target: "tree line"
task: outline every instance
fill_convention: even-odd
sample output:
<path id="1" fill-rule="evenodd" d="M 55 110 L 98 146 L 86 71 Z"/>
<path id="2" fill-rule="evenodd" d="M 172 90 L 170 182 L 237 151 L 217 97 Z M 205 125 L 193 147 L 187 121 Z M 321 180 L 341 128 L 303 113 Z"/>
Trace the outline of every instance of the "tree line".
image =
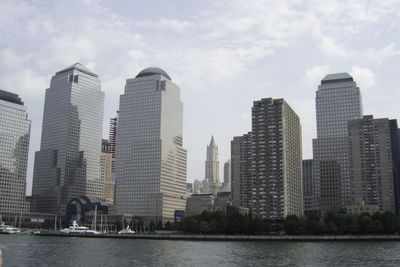
<path id="1" fill-rule="evenodd" d="M 250 235 L 263 234 L 313 235 L 320 235 L 329 234 L 333 235 L 346 234 L 395 234 L 400 233 L 400 217 L 392 212 L 388 212 L 382 213 L 378 212 L 372 215 L 365 213 L 353 215 L 329 213 L 325 216 L 321 216 L 317 213 L 312 213 L 306 216 L 289 215 L 282 221 L 271 221 L 254 218 L 250 215 L 244 215 L 237 213 L 227 215 L 222 212 L 209 212 L 205 211 L 200 215 L 186 217 L 182 222 L 168 223 L 164 226 L 166 230 L 177 230 L 184 233 L 195 234 L 246 234 Z"/>

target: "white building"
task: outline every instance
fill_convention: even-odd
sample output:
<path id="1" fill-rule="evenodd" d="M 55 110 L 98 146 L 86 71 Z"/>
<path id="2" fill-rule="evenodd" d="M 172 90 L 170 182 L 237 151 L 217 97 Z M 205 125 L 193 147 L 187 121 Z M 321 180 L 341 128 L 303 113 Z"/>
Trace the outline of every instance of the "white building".
<path id="1" fill-rule="evenodd" d="M 116 188 L 116 204 L 118 213 L 128 213 L 156 221 L 173 221 L 175 211 L 184 211 L 186 202 L 186 185 L 187 151 L 182 147 L 183 109 L 183 104 L 180 99 L 180 88 L 172 82 L 168 74 L 160 68 L 145 68 L 135 78 L 127 79 L 124 93 L 120 98 L 120 103 L 116 144 L 115 166 Z"/>

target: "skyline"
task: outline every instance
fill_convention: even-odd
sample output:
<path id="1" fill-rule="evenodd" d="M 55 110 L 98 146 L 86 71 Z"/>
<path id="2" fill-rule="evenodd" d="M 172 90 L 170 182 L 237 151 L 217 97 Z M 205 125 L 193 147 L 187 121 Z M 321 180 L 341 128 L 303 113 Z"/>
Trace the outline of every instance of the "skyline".
<path id="1" fill-rule="evenodd" d="M 34 153 L 39 150 L 45 88 L 49 87 L 50 77 L 57 71 L 78 62 L 99 74 L 106 100 L 103 124 L 103 137 L 108 138 L 108 120 L 115 116 L 126 79 L 132 78 L 141 70 L 150 66 L 162 67 L 182 89 L 182 101 L 184 105 L 184 145 L 188 151 L 188 182 L 204 179 L 204 151 L 212 134 L 218 144 L 221 163 L 229 159 L 231 138 L 251 130 L 250 112 L 253 101 L 267 97 L 284 98 L 300 116 L 303 132 L 303 158 L 312 158 L 312 139 L 316 137 L 315 94 L 318 85 L 327 73 L 349 72 L 360 87 L 363 98 L 364 114 L 380 118 L 399 119 L 396 100 L 400 95 L 396 89 L 400 79 L 396 74 L 396 60 L 399 55 L 397 28 L 399 23 L 398 3 L 391 1 L 380 3 L 361 1 L 344 2 L 328 1 L 321 6 L 314 1 L 282 1 L 278 2 L 258 1 L 250 3 L 239 1 L 206 1 L 199 3 L 183 3 L 178 1 L 151 3 L 136 1 L 128 3 L 105 1 L 60 2 L 54 5 L 49 1 L 39 3 L 23 1 L 5 1 L 0 2 L 0 30 L 5 37 L 0 43 L 0 70 L 4 77 L 0 82 L 0 89 L 19 94 L 24 99 L 32 125 L 28 178 L 28 192 L 31 185 Z"/>

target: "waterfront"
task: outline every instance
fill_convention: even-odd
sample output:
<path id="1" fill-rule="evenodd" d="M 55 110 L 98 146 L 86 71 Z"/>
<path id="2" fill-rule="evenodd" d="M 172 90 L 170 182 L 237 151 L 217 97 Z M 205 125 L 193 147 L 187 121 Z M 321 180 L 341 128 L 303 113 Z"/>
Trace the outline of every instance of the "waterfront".
<path id="1" fill-rule="evenodd" d="M 150 240 L 134 240 L 91 238 L 71 238 L 19 235 L 0 235 L 0 247 L 4 255 L 3 267 L 14 266 L 396 266 L 400 265 L 400 242 L 361 242 L 355 241 L 337 242 L 296 242 L 292 241 L 282 242 L 267 241 L 261 242 L 230 242 L 190 241 Z"/>

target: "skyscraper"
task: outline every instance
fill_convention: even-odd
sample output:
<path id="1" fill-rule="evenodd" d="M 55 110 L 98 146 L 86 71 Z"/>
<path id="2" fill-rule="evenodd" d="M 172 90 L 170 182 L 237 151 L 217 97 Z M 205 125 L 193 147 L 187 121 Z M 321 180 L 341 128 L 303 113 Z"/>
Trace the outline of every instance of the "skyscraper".
<path id="1" fill-rule="evenodd" d="M 112 165 L 113 161 L 112 152 L 112 147 L 111 143 L 107 140 L 103 139 L 102 141 L 101 156 L 100 160 L 101 174 L 101 178 L 104 182 L 104 188 L 103 186 L 104 194 L 104 200 L 108 203 L 113 204 L 114 202 L 115 183 L 112 179 Z"/>
<path id="2" fill-rule="evenodd" d="M 50 88 L 46 90 L 40 151 L 36 152 L 33 179 L 32 199 L 34 204 L 33 211 L 44 212 L 63 215 L 69 200 L 74 197 L 85 196 L 93 196 L 103 198 L 103 190 L 104 182 L 101 178 L 100 165 L 104 95 L 100 88 L 100 82 L 98 75 L 78 63 L 77 63 L 56 73 L 51 79 Z"/>
<path id="3" fill-rule="evenodd" d="M 303 185 L 303 195 L 304 213 L 307 214 L 314 211 L 318 211 L 319 207 L 319 198 L 317 194 L 316 193 L 315 186 L 316 188 L 316 182 L 313 175 L 313 161 L 312 159 L 302 160 Z"/>
<path id="4" fill-rule="evenodd" d="M 392 155 L 390 128 L 389 123 L 389 119 L 385 118 L 379 119 L 374 119 L 372 115 L 365 116 L 361 119 L 353 120 L 349 121 L 348 126 L 350 146 L 352 183 L 352 199 L 354 203 L 358 203 L 362 202 L 366 205 L 377 205 L 380 212 L 390 211 L 395 212 L 395 184 Z"/>
<path id="5" fill-rule="evenodd" d="M 229 158 L 224 164 L 224 181 L 222 185 L 222 190 L 230 192 L 231 190 L 231 162 Z"/>
<path id="6" fill-rule="evenodd" d="M 19 214 L 21 212 L 25 213 L 29 211 L 29 204 L 25 199 L 27 165 L 31 122 L 28 118 L 27 109 L 21 100 L 18 95 L 0 90 L 0 214 L 9 213 L 15 213 Z"/>
<path id="7" fill-rule="evenodd" d="M 205 164 L 205 168 L 204 193 L 212 194 L 216 195 L 218 192 L 221 186 L 221 184 L 219 180 L 219 170 L 218 149 L 218 145 L 217 147 L 214 141 L 214 139 L 212 136 L 210 143 L 207 147 L 207 155 Z"/>
<path id="8" fill-rule="evenodd" d="M 331 210 L 338 212 L 351 202 L 350 158 L 347 124 L 349 120 L 356 119 L 360 119 L 362 115 L 362 104 L 360 91 L 356 83 L 350 75 L 346 73 L 328 74 L 321 82 L 316 93 L 317 138 L 313 140 L 313 157 L 314 178 L 316 181 L 316 192 L 320 197 L 320 205 L 319 209 L 324 212 Z"/>
<path id="9" fill-rule="evenodd" d="M 115 174 L 116 178 L 116 204 L 118 213 L 129 213 L 155 221 L 173 221 L 175 210 L 185 210 L 186 198 L 186 185 L 187 151 L 182 147 L 183 105 L 180 99 L 180 88 L 172 82 L 170 76 L 160 68 L 145 68 L 134 78 L 127 80 L 124 93 L 120 98 L 120 102 L 116 148 Z"/>
<path id="10" fill-rule="evenodd" d="M 240 205 L 249 208 L 253 215 L 264 219 L 281 220 L 289 214 L 303 215 L 302 159 L 300 119 L 287 103 L 282 99 L 265 98 L 254 102 L 252 110 L 252 132 L 241 137 L 235 137 L 231 144 L 232 174 L 232 187 L 233 199 L 235 206 L 239 201 Z"/>

